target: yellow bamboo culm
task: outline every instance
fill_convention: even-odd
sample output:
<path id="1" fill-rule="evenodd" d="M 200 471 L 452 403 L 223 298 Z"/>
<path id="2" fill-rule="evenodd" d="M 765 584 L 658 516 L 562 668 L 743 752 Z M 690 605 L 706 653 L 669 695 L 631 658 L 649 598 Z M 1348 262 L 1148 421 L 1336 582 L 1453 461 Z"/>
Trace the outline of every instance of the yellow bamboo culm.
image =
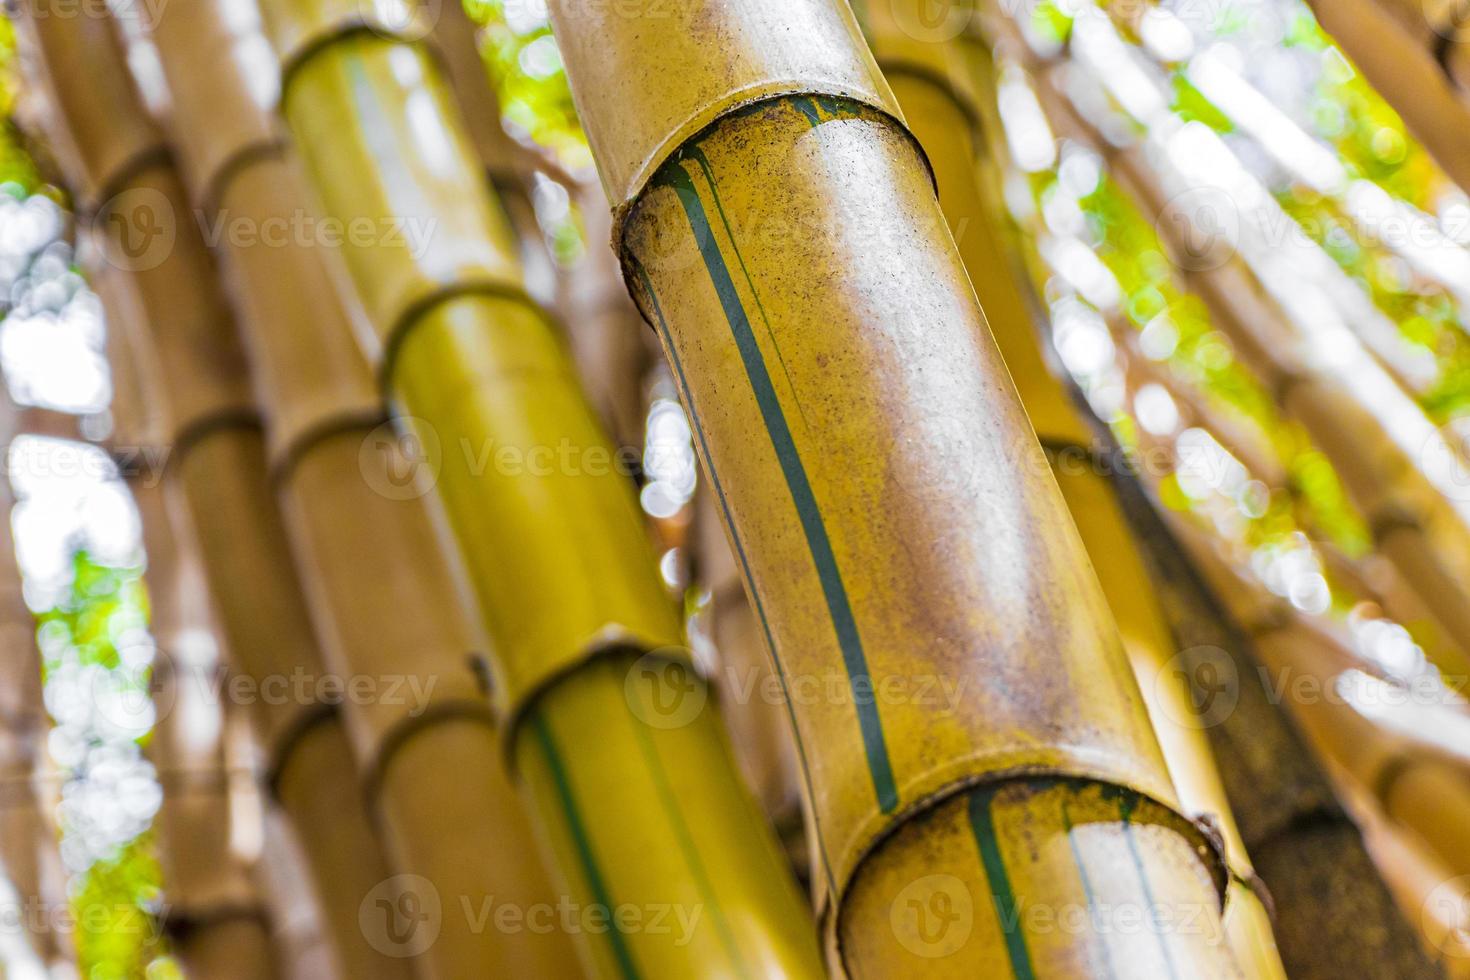
<path id="1" fill-rule="evenodd" d="M 1199 722 L 1185 675 L 1170 665 L 1175 645 L 1138 546 L 1108 482 L 1105 452 L 1047 362 L 1036 325 L 1036 302 L 1021 291 L 1018 264 L 1001 237 L 1004 217 L 979 178 L 986 142 L 979 128 L 989 112 L 969 83 L 961 37 L 973 12 L 965 4 L 953 5 L 946 20 L 925 19 L 923 0 L 894 0 L 869 7 L 865 25 L 875 56 L 934 170 L 941 207 L 986 314 L 986 320 L 1048 458 L 1119 629 L 1182 806 L 1192 818 L 1212 820 L 1222 836 L 1232 879 L 1225 912 L 1225 930 L 1236 958 L 1249 977 L 1285 978 L 1259 882 L 1232 814 L 1203 723 Z"/>
<path id="2" fill-rule="evenodd" d="M 618 221 L 614 242 L 644 314 L 663 336 L 748 588 L 786 684 L 837 679 L 847 695 L 792 701 L 817 839 L 818 896 L 832 935 L 833 969 L 855 976 L 1100 975 L 1111 962 L 1120 973 L 1151 976 L 1171 963 L 1190 976 L 1238 976 L 1220 933 L 1224 864 L 1180 809 L 1128 664 L 1063 503 L 991 340 L 935 198 L 928 170 L 844 3 L 807 0 L 614 11 L 566 1 L 549 5 L 575 96 Z M 1157 921 L 1130 936 L 1089 921 L 1089 910 L 1145 907 L 1197 913 L 1201 929 L 1172 929 Z M 1027 909 L 1079 919 L 1067 929 L 1036 922 Z M 942 684 L 956 696 L 947 712 L 932 692 Z"/>
<path id="3" fill-rule="evenodd" d="M 810 922 L 774 843 L 736 774 L 702 681 L 690 669 L 677 618 L 656 573 L 640 515 L 546 315 L 525 294 L 507 221 L 489 194 L 437 66 L 404 8 L 280 0 L 264 5 L 271 36 L 283 59 L 283 111 L 326 217 L 342 221 L 417 221 L 423 234 L 410 247 L 349 242 L 343 256 L 377 337 L 371 349 L 386 391 L 425 451 L 490 635 L 495 692 L 507 745 L 574 913 L 592 924 L 576 931 L 587 968 L 599 975 L 686 976 L 727 971 L 815 976 L 820 972 Z M 686 929 L 642 928 L 652 916 L 684 916 Z"/>
<path id="4" fill-rule="evenodd" d="M 96 240 L 112 329 L 124 331 L 154 365 L 169 456 L 165 477 L 187 504 L 227 649 L 261 695 L 253 700 L 272 785 L 303 844 L 339 967 L 347 976 L 408 977 L 407 963 L 373 948 L 359 924 L 359 904 L 388 874 L 363 806 L 358 775 L 342 725 L 333 708 L 316 697 L 314 684 L 292 690 L 293 678 L 321 678 L 321 663 L 266 471 L 266 449 L 227 306 L 215 283 L 215 272 L 170 154 L 135 92 L 111 17 L 72 15 L 40 0 L 25 7 L 21 33 L 39 87 L 52 99 L 52 143 L 66 168 L 88 234 Z M 284 687 L 290 697 L 265 696 Z"/>
<path id="5" fill-rule="evenodd" d="M 370 371 L 353 338 L 355 307 L 343 302 L 331 280 L 334 258 L 321 236 L 274 242 L 263 231 L 304 227 L 307 196 L 293 161 L 273 135 L 273 97 L 257 98 L 258 72 L 277 70 L 264 37 L 237 12 L 211 0 L 163 11 L 147 28 L 172 93 L 174 136 L 189 158 L 206 162 L 192 175 L 195 195 L 205 216 L 220 223 L 221 253 L 252 362 L 259 401 L 267 407 L 271 465 L 326 662 L 337 675 L 397 690 L 397 695 L 348 699 L 343 713 L 371 804 L 382 823 L 393 869 L 404 876 L 397 901 L 440 910 L 434 932 L 391 943 L 399 953 L 416 955 L 416 976 L 448 978 L 492 974 L 547 976 L 574 974 L 577 964 L 564 928 L 501 929 L 476 926 L 495 902 L 523 909 L 556 907 L 521 805 L 507 777 L 474 658 L 485 644 L 458 607 L 461 589 L 444 557 L 403 445 L 388 431 Z"/>

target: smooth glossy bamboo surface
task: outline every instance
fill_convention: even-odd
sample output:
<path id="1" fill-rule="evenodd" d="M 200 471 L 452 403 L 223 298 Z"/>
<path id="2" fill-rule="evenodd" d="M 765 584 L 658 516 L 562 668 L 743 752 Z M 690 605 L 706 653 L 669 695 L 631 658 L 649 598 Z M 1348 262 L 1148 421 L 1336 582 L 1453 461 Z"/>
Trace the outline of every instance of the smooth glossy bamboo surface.
<path id="1" fill-rule="evenodd" d="M 1170 667 L 1175 646 L 1144 560 L 1105 473 L 1103 456 L 1092 447 L 1098 442 L 1067 391 L 1048 366 L 1037 324 L 1038 301 L 1020 288 L 1019 263 L 1003 242 L 1004 212 L 985 196 L 993 189 L 981 183 L 986 141 L 978 127 L 991 114 L 971 87 L 962 40 L 925 40 L 923 5 L 915 0 L 895 0 L 869 8 L 865 26 L 877 59 L 935 173 L 940 204 L 986 314 L 988 324 L 1049 459 L 1120 631 L 1182 806 L 1192 818 L 1209 820 L 1222 836 L 1232 879 L 1225 912 L 1226 934 L 1236 958 L 1249 977 L 1284 977 L 1260 883 L 1236 827 L 1205 729 L 1196 712 L 1187 675 Z"/>
<path id="2" fill-rule="evenodd" d="M 1052 793 L 1061 785 L 1098 800 L 1104 838 L 1137 844 L 1155 890 L 1195 907 L 1218 928 L 1220 867 L 1193 825 L 1173 812 L 1174 792 L 1098 586 L 984 323 L 935 199 L 929 172 L 841 3 L 747 3 L 631 18 L 567 3 L 550 4 L 575 95 L 620 222 L 617 244 L 641 309 L 663 337 L 746 580 L 787 682 L 837 678 L 850 694 L 795 707 L 819 845 L 823 906 L 835 930 L 842 968 L 857 977 L 927 970 L 986 975 L 1079 968 L 1106 946 L 1115 961 L 1143 968 L 1161 954 L 1159 935 L 1102 941 L 1089 930 L 1046 936 L 1023 921 L 1005 930 L 990 895 L 1056 907 L 1069 902 L 1085 872 L 1066 882 L 1004 837 L 1018 814 L 995 801 L 1051 799 L 1027 812 L 1030 836 L 1068 851 L 1067 807 Z M 917 912 L 971 898 L 975 928 L 939 961 L 920 942 Z M 1172 932 L 1161 944 L 1198 975 L 1234 975 L 1235 966 L 1218 941 Z M 952 712 L 917 694 L 924 682 L 960 693 Z M 946 874 L 955 879 L 956 896 L 932 894 Z"/>
<path id="3" fill-rule="evenodd" d="M 741 829 L 723 842 L 733 860 L 716 897 L 740 915 L 701 918 L 681 943 L 673 932 L 629 926 L 579 932 L 588 967 L 678 976 L 732 970 L 743 949 L 762 950 L 792 976 L 816 975 L 815 943 L 799 926 L 805 916 L 771 839 L 735 777 L 728 755 L 698 754 L 720 728 L 710 708 L 665 731 L 635 714 L 629 695 L 645 672 L 677 671 L 702 703 L 705 683 L 689 670 L 677 619 L 656 574 L 640 514 L 545 314 L 529 301 L 520 280 L 513 235 L 486 187 L 436 63 L 422 48 L 387 30 L 355 30 L 360 18 L 320 4 L 280 2 L 266 6 L 285 65 L 284 110 L 326 214 L 336 219 L 417 220 L 429 226 L 414 250 L 348 243 L 344 257 L 381 345 L 373 351 L 386 389 L 422 446 L 439 446 L 437 485 L 491 636 L 491 665 L 510 752 L 553 842 L 572 838 L 577 847 L 551 847 L 564 888 L 577 908 L 651 910 L 698 891 L 705 855 L 685 849 L 676 832 L 700 824 L 711 808 Z M 560 694 L 567 685 L 590 690 L 607 706 L 607 721 L 668 741 L 700 760 L 695 768 L 664 770 L 661 758 L 634 751 L 640 743 L 579 728 Z M 531 714 L 547 731 L 569 726 L 583 739 L 551 754 L 530 734 Z M 629 650 L 653 655 L 636 670 L 607 671 L 604 656 Z M 665 778 L 687 781 L 678 797 L 649 792 Z M 650 848 L 642 828 L 664 829 Z M 596 840 L 583 831 L 595 816 Z M 329 41 L 302 46 L 305 36 Z"/>
<path id="4" fill-rule="evenodd" d="M 406 977 L 405 964 L 374 949 L 358 922 L 359 904 L 388 874 L 357 789 L 358 775 L 334 709 L 319 698 L 320 684 L 294 684 L 293 678 L 321 678 L 322 668 L 267 477 L 265 450 L 253 405 L 244 357 L 236 341 L 226 301 L 214 282 L 214 268 L 175 168 L 128 80 L 116 26 L 107 16 L 57 16 L 49 9 L 28 8 L 25 25 L 30 61 L 55 105 L 50 120 L 66 146 L 66 133 L 97 150 L 66 156 L 62 161 L 75 187 L 105 189 L 108 199 L 83 211 L 101 257 L 117 271 L 126 303 L 107 310 L 113 327 L 151 346 L 169 458 L 166 476 L 191 515 L 226 645 L 257 693 L 252 699 L 274 786 L 305 847 L 340 965 L 346 976 Z M 107 115 L 95 119 L 93 81 L 109 80 Z M 149 147 L 129 156 L 107 150 L 108 139 Z M 84 66 L 86 71 L 61 72 L 59 66 Z"/>

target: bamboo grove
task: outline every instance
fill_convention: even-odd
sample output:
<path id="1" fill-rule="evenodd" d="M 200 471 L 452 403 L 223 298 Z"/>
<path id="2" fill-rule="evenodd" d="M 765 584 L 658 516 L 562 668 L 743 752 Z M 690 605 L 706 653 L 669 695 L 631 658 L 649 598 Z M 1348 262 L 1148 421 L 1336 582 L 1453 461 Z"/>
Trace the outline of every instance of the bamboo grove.
<path id="1" fill-rule="evenodd" d="M 461 980 L 484 977 L 1470 978 L 1470 251 L 1465 38 L 1453 4 L 1240 0 L 1203 9 L 1180 0 L 545 0 L 174 0 L 153 4 L 16 0 L 9 164 L 31 189 L 0 201 L 0 247 L 24 234 L 23 201 L 47 200 L 57 240 L 0 269 L 13 282 L 0 327 L 8 472 L 0 710 L 0 903 L 27 912 L 0 942 L 5 977 Z M 20 279 L 46 263 L 106 321 L 91 337 L 110 394 L 86 411 L 35 398 L 18 368 L 27 324 L 60 302 Z M 124 509 L 78 533 L 89 542 L 138 524 L 127 577 L 66 538 L 65 599 L 44 598 L 33 540 L 57 446 L 94 462 Z M 108 751 L 130 761 L 137 829 L 83 821 Z"/>

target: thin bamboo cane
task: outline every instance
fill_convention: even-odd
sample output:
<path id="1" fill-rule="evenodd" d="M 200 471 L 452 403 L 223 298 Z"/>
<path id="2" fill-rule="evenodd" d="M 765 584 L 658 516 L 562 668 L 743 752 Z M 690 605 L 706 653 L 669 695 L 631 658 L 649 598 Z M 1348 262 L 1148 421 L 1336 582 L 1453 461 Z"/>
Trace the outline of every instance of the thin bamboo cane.
<path id="1" fill-rule="evenodd" d="M 925 23 L 919 0 L 896 0 L 870 8 L 865 26 L 879 64 L 935 171 L 940 203 L 964 263 L 980 295 L 988 324 L 1048 457 L 1121 633 L 1182 806 L 1193 818 L 1213 820 L 1223 838 L 1232 880 L 1225 913 L 1226 932 L 1236 958 L 1249 977 L 1284 977 L 1260 883 L 1236 827 L 1205 729 L 1195 710 L 1186 675 L 1170 667 L 1175 645 L 1154 593 L 1146 565 L 1105 475 L 1105 454 L 1072 399 L 1048 365 L 1035 324 L 1036 299 L 1026 296 L 998 231 L 1004 214 L 988 200 L 978 177 L 986 141 L 979 128 L 984 112 L 979 95 L 971 90 L 959 42 L 942 31 L 929 41 L 919 30 Z"/>
<path id="2" fill-rule="evenodd" d="M 630 12 L 551 3 L 553 24 L 618 224 L 617 245 L 645 316 L 661 330 L 753 599 L 786 681 L 839 677 L 857 696 L 793 705 L 819 841 L 822 899 L 842 968 L 856 975 L 1094 974 L 1107 959 L 1127 973 L 1165 970 L 1166 959 L 1190 975 L 1234 975 L 1236 968 L 1219 944 L 1221 871 L 1196 827 L 1175 810 L 1173 790 L 1101 594 L 982 320 L 916 150 L 844 4 L 807 1 Z M 1144 888 L 1164 907 L 1199 913 L 1202 930 L 1148 929 L 1131 938 L 1083 923 L 1051 931 L 1014 914 L 1027 907 L 1074 911 L 1137 904 Z M 873 697 L 866 685 L 927 679 L 963 693 L 951 714 L 915 698 Z"/>
<path id="3" fill-rule="evenodd" d="M 424 444 L 443 447 L 438 484 L 494 643 L 495 690 L 516 770 L 542 816 L 544 834 L 574 907 L 602 918 L 602 926 L 581 932 L 580 951 L 598 974 L 686 975 L 725 970 L 779 969 L 800 976 L 816 974 L 816 951 L 797 894 L 718 737 L 718 722 L 679 645 L 679 626 L 655 573 L 642 522 L 544 313 L 525 298 L 505 223 L 480 179 L 434 60 L 384 22 L 365 30 L 362 12 L 320 3 L 268 3 L 266 16 L 284 63 L 284 112 L 327 215 L 339 220 L 407 218 L 433 222 L 418 251 L 348 244 L 346 263 L 386 352 L 379 367 L 387 389 Z M 628 923 L 628 915 L 697 911 L 689 936 Z M 641 685 L 650 682 L 684 712 L 670 725 Z"/>
<path id="4" fill-rule="evenodd" d="M 164 922 L 174 952 L 188 976 L 226 980 L 277 977 L 278 971 L 270 941 L 268 915 L 243 856 L 235 851 L 234 840 L 239 831 L 225 751 L 225 723 L 215 684 L 217 675 L 202 574 L 174 530 L 174 520 L 161 485 L 139 480 L 131 487 L 143 521 L 150 609 L 150 627 L 159 651 L 153 667 L 152 687 L 158 716 L 148 749 L 164 789 L 164 803 L 153 824 L 157 834 L 168 909 Z"/>
<path id="5" fill-rule="evenodd" d="M 1394 426 L 1385 413 L 1404 408 L 1406 396 L 1399 389 L 1365 391 L 1334 361 L 1326 361 L 1294 330 L 1291 317 L 1236 261 L 1186 270 L 1186 278 L 1230 337 L 1240 355 L 1272 388 L 1284 414 L 1299 421 L 1336 469 L 1353 501 L 1368 519 L 1378 551 L 1387 557 L 1438 627 L 1437 641 L 1428 647 L 1446 677 L 1462 687 L 1470 678 L 1470 597 L 1461 580 L 1470 532 L 1470 515 L 1458 492 L 1427 476 L 1427 466 L 1443 458 L 1432 445 L 1438 437 L 1429 422 L 1411 411 L 1424 442 L 1411 452 Z M 1187 229 L 1168 217 L 1169 196 L 1140 146 L 1116 147 L 1100 136 L 1070 106 L 1055 77 L 1047 76 L 1037 90 L 1056 130 L 1102 151 L 1117 177 L 1152 218 L 1166 244 L 1179 256 L 1190 255 Z"/>
<path id="6" fill-rule="evenodd" d="M 166 477 L 188 505 L 228 649 L 255 685 L 257 720 L 271 763 L 272 783 L 302 840 L 343 971 L 352 976 L 406 976 L 406 965 L 371 946 L 358 923 L 359 903 L 388 875 L 363 808 L 339 802 L 359 799 L 350 750 L 336 713 L 310 691 L 289 689 L 296 678 L 319 678 L 322 672 L 266 475 L 265 449 L 224 300 L 214 285 L 214 271 L 171 159 L 136 96 L 110 16 L 68 16 L 45 2 L 27 5 L 22 21 L 32 66 L 53 101 L 50 122 L 90 232 L 101 242 L 101 255 L 126 276 L 108 277 L 131 298 L 108 311 L 113 325 L 141 342 L 151 333 L 171 453 Z"/>
<path id="7" fill-rule="evenodd" d="M 396 439 L 379 437 L 383 418 L 368 366 L 354 344 L 352 313 L 335 293 L 325 244 L 306 240 L 278 242 L 229 236 L 221 249 L 253 360 L 259 398 L 270 410 L 274 471 L 327 664 L 343 677 L 413 692 L 346 701 L 345 716 L 374 810 L 383 820 L 396 870 L 422 879 L 410 901 L 440 905 L 437 937 L 419 954 L 418 973 L 442 978 L 488 973 L 562 975 L 576 969 L 563 931 L 483 927 L 478 906 L 498 902 L 523 910 L 556 904 L 538 862 L 524 814 L 504 771 L 472 652 L 483 645 L 456 605 L 460 590 L 440 552 L 429 513 L 416 493 L 393 481 L 414 468 Z M 206 214 L 259 229 L 288 225 L 305 214 L 305 195 L 293 166 L 271 138 L 270 103 L 250 100 L 251 77 L 239 62 L 201 74 L 199 56 L 222 48 L 243 49 L 262 37 L 221 4 L 201 2 L 181 11 L 167 11 L 149 26 L 171 89 L 191 93 L 173 114 L 177 140 L 214 164 L 195 184 Z M 224 102 L 240 107 L 231 117 L 201 110 Z"/>
<path id="8" fill-rule="evenodd" d="M 1274 672 L 1305 729 L 1321 753 L 1352 778 L 1388 817 L 1416 834 L 1437 853 L 1451 873 L 1470 876 L 1470 753 L 1449 753 L 1413 736 L 1410 721 L 1397 736 L 1363 714 L 1334 687 L 1340 673 L 1359 661 L 1352 653 L 1349 640 L 1254 590 L 1232 572 L 1197 534 L 1181 535 L 1237 618 L 1250 632 L 1264 662 Z M 1446 701 L 1436 709 L 1463 719 L 1463 704 L 1440 692 Z M 1430 704 L 1419 709 L 1418 725 L 1430 725 Z M 1293 696 L 1302 677 L 1313 682 L 1304 696 Z"/>
<path id="9" fill-rule="evenodd" d="M 1470 97 L 1465 90 L 1465 75 L 1453 76 L 1449 59 L 1439 57 L 1437 50 L 1454 56 L 1456 67 L 1466 63 L 1464 42 L 1452 43 L 1464 27 L 1450 22 L 1441 32 L 1433 28 L 1428 4 L 1414 4 L 1412 19 L 1401 16 L 1405 4 L 1386 4 L 1377 0 L 1308 0 L 1315 16 L 1372 84 L 1390 102 L 1448 175 L 1462 187 L 1470 191 Z"/>

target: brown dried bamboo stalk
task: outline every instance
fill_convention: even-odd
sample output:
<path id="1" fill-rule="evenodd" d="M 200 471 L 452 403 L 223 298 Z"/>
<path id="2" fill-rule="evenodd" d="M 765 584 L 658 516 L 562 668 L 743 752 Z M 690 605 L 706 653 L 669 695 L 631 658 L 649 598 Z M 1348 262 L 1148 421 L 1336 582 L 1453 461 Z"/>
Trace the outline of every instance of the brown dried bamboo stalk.
<path id="1" fill-rule="evenodd" d="M 320 660 L 267 478 L 265 448 L 229 314 L 173 162 L 135 92 L 111 17 L 57 10 L 45 0 L 26 5 L 22 34 L 36 81 L 50 96 L 52 140 L 98 250 L 120 275 L 108 273 L 111 323 L 141 346 L 150 335 L 170 456 L 165 476 L 188 504 L 227 647 L 256 690 L 255 704 L 273 787 L 293 821 L 311 865 L 337 955 L 347 976 L 407 976 L 405 964 L 372 948 L 358 923 L 359 904 L 388 874 L 364 808 L 355 804 L 361 799 L 356 767 L 336 711 L 292 678 L 321 678 Z"/>
<path id="2" fill-rule="evenodd" d="M 131 487 L 143 521 L 151 629 L 158 651 L 151 673 L 157 719 L 148 749 L 164 791 L 164 802 L 154 821 L 166 895 L 164 925 L 173 949 L 187 976 L 225 980 L 272 980 L 279 975 L 270 940 L 269 917 L 245 859 L 233 843 L 241 831 L 227 758 L 225 715 L 219 700 L 221 688 L 201 571 L 178 532 L 161 484 L 136 480 Z"/>

